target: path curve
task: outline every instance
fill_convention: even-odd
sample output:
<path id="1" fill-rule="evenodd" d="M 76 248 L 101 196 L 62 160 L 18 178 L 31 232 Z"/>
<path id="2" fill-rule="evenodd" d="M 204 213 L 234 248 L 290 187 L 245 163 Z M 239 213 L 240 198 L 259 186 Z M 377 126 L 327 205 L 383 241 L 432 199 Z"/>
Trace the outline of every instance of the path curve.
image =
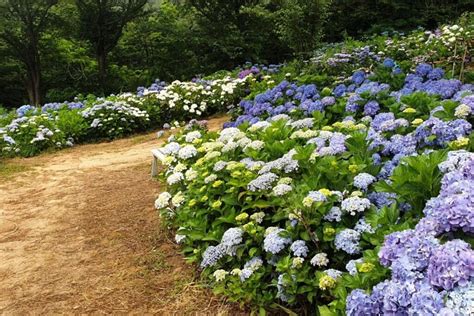
<path id="1" fill-rule="evenodd" d="M 197 314 L 228 314 L 230 306 L 212 296 L 209 291 L 196 284 L 196 276 L 193 268 L 184 264 L 182 257 L 165 229 L 161 229 L 153 205 L 154 198 L 160 190 L 159 183 L 150 178 L 150 150 L 159 146 L 154 133 L 111 142 L 79 146 L 52 154 L 26 159 L 16 159 L 8 162 L 31 167 L 28 171 L 18 174 L 11 179 L 0 179 L 0 314 L 75 314 L 92 313 L 107 314 L 114 313 Z M 218 129 L 226 118 L 210 119 L 210 129 Z"/>

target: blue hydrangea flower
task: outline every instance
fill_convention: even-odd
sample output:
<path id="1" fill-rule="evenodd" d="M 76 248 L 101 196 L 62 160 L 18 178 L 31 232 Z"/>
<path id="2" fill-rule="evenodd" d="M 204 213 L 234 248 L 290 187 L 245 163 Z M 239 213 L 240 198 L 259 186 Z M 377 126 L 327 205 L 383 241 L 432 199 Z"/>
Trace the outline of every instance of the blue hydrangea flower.
<path id="1" fill-rule="evenodd" d="M 364 109 L 363 113 L 364 115 L 373 116 L 377 114 L 380 109 L 380 106 L 378 102 L 374 100 L 371 100 L 364 105 Z"/>
<path id="2" fill-rule="evenodd" d="M 301 257 L 306 257 L 309 251 L 308 247 L 306 245 L 305 241 L 301 240 L 296 240 L 298 241 L 294 241 L 290 247 L 290 250 L 293 252 L 294 256 Z"/>
<path id="3" fill-rule="evenodd" d="M 396 65 L 395 64 L 394 60 L 390 58 L 386 58 L 383 62 L 383 66 L 387 68 L 392 68 Z"/>
<path id="4" fill-rule="evenodd" d="M 335 235 L 335 245 L 336 249 L 345 251 L 346 253 L 351 254 L 356 254 L 360 252 L 360 247 L 359 243 L 360 239 L 360 233 L 352 229 L 345 229 Z"/>
<path id="5" fill-rule="evenodd" d="M 203 254 L 201 264 L 200 263 L 201 268 L 205 268 L 207 267 L 214 266 L 221 258 L 225 256 L 225 250 L 223 246 L 222 245 L 218 245 L 216 246 L 209 246 L 205 251 Z"/>
<path id="6" fill-rule="evenodd" d="M 271 172 L 269 172 L 259 176 L 255 179 L 249 182 L 248 186 L 247 186 L 250 191 L 256 191 L 269 190 L 272 188 L 272 184 L 278 179 L 277 175 Z"/>
<path id="7" fill-rule="evenodd" d="M 328 213 L 324 216 L 324 219 L 331 222 L 335 221 L 337 222 L 341 221 L 342 212 L 340 208 L 338 207 L 332 207 Z"/>
<path id="8" fill-rule="evenodd" d="M 291 239 L 289 238 L 281 237 L 280 235 L 284 230 L 280 228 L 275 228 L 265 237 L 264 242 L 264 244 L 263 249 L 267 252 L 269 252 L 273 254 L 277 254 L 282 251 L 285 247 L 291 243 Z"/>
<path id="9" fill-rule="evenodd" d="M 366 173 L 361 173 L 354 177 L 354 186 L 365 191 L 368 187 L 370 185 L 374 182 L 375 182 L 376 178 L 370 174 Z"/>
<path id="10" fill-rule="evenodd" d="M 370 298 L 368 294 L 366 294 L 363 290 L 357 289 L 351 292 L 347 297 L 346 302 L 346 312 L 347 316 L 360 316 L 364 315 L 368 316 L 372 315 L 376 315 L 374 309 L 374 305 Z"/>

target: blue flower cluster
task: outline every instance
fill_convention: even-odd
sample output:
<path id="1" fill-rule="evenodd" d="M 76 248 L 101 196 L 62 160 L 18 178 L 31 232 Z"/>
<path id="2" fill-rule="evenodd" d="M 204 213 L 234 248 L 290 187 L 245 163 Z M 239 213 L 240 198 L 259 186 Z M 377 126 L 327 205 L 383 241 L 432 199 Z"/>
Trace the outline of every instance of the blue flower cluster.
<path id="1" fill-rule="evenodd" d="M 381 283 L 374 287 L 370 295 L 361 290 L 353 290 L 347 298 L 347 315 L 354 315 L 406 314 L 417 315 L 435 315 L 442 311 L 448 313 L 450 309 L 445 306 L 444 297 L 449 297 L 452 292 L 457 293 L 468 287 L 472 287 L 474 276 L 474 251 L 468 243 L 459 239 L 450 240 L 443 244 L 436 238 L 443 234 L 445 238 L 449 238 L 451 232 L 462 231 L 469 233 L 474 232 L 474 168 L 474 154 L 465 151 L 449 152 L 448 159 L 438 166 L 445 173 L 442 180 L 442 188 L 439 195 L 428 202 L 424 210 L 425 216 L 416 226 L 414 230 L 407 230 L 393 233 L 387 236 L 379 253 L 380 263 L 391 268 L 392 278 Z"/>
<path id="2" fill-rule="evenodd" d="M 243 109 L 243 114 L 237 118 L 235 122 L 228 122 L 225 127 L 238 126 L 245 122 L 249 122 L 253 124 L 261 120 L 261 118 L 268 118 L 280 114 L 287 114 L 294 110 L 299 110 L 308 115 L 317 110 L 322 111 L 324 107 L 332 103 L 334 99 L 324 99 L 324 104 L 322 101 L 316 85 L 313 84 L 298 86 L 285 80 L 280 83 L 274 88 L 267 91 L 256 96 L 254 100 L 242 100 L 239 105 Z"/>
<path id="3" fill-rule="evenodd" d="M 283 250 L 287 245 L 291 243 L 291 239 L 289 238 L 283 237 L 279 235 L 284 231 L 284 229 L 278 228 L 272 228 L 264 240 L 264 244 L 263 247 L 266 252 L 269 252 L 276 255 L 277 254 Z M 296 249 L 294 250 L 299 250 L 299 253 L 305 253 L 300 250 L 302 249 Z"/>

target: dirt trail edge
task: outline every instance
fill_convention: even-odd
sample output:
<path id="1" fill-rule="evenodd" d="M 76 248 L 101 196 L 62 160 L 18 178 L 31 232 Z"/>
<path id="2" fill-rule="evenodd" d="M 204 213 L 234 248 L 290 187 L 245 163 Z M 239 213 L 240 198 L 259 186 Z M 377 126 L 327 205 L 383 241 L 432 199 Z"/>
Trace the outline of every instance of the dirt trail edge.
<path id="1" fill-rule="evenodd" d="M 28 159 L 15 159 L 12 163 L 29 166 L 29 170 L 19 174 L 10 179 L 0 179 L 0 314 L 10 315 L 27 314 L 153 314 L 168 315 L 199 314 L 232 314 L 230 306 L 196 284 L 196 273 L 192 267 L 186 265 L 165 229 L 161 229 L 153 202 L 160 189 L 160 184 L 150 178 L 151 149 L 161 145 L 153 133 L 107 143 L 78 146 L 67 150 Z M 219 129 L 226 118 L 216 118 L 209 121 L 210 129 Z"/>

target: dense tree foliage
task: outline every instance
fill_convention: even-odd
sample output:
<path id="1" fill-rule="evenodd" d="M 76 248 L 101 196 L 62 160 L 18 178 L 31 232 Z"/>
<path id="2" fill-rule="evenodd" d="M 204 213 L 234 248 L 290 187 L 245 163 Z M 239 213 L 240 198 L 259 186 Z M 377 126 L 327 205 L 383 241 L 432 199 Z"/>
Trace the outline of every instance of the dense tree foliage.
<path id="1" fill-rule="evenodd" d="M 42 34 L 48 23 L 50 15 L 49 10 L 59 1 L 55 0 L 8 0 L 0 2 L 0 15 L 2 22 L 0 25 L 0 36 L 12 57 L 20 62 L 24 69 L 24 79 L 29 98 L 30 103 L 36 105 L 41 103 L 41 73 L 40 42 Z"/>
<path id="2" fill-rule="evenodd" d="M 98 95 L 135 89 L 138 85 L 145 85 L 157 78 L 165 80 L 188 79 L 197 74 L 205 74 L 221 69 L 229 69 L 247 61 L 271 63 L 278 63 L 294 57 L 308 57 L 324 41 L 339 41 L 347 37 L 358 37 L 373 33 L 396 30 L 408 30 L 419 26 L 431 28 L 474 9 L 472 0 L 404 0 L 400 1 L 376 0 L 147 0 L 0 0 L 0 104 L 7 107 L 70 99 L 79 94 L 93 93 Z"/>
<path id="3" fill-rule="evenodd" d="M 107 59 L 108 55 L 117 44 L 127 23 L 135 19 L 143 13 L 143 7 L 147 4 L 148 0 L 76 0 L 80 23 L 80 32 L 82 36 L 90 42 L 94 50 L 98 64 L 100 85 L 103 90 L 106 84 L 107 64 Z"/>

